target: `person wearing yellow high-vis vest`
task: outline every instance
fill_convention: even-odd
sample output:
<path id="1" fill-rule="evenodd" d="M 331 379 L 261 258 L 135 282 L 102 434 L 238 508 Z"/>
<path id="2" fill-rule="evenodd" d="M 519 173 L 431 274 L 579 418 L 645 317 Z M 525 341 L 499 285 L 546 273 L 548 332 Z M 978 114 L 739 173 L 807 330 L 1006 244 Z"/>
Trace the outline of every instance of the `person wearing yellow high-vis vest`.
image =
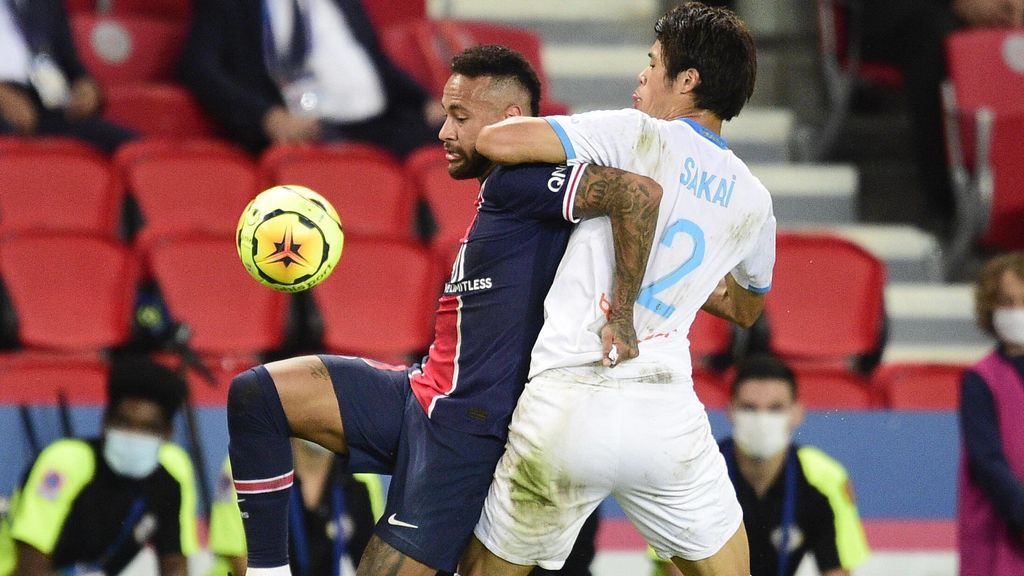
<path id="1" fill-rule="evenodd" d="M 793 372 L 779 360 L 765 355 L 747 359 L 738 368 L 732 386 L 729 414 L 733 424 L 733 436 L 719 444 L 743 511 L 749 544 L 752 576 L 793 576 L 806 553 L 811 552 L 823 576 L 849 576 L 850 570 L 866 560 L 870 552 L 854 499 L 850 479 L 844 467 L 818 448 L 793 444 L 792 435 L 803 419 L 803 410 L 798 400 L 797 385 Z M 673 575 L 672 567 L 656 561 L 654 574 Z"/>
<path id="2" fill-rule="evenodd" d="M 292 441 L 295 469 L 295 482 L 291 488 L 290 543 L 289 549 L 292 573 L 296 576 L 352 576 L 374 527 L 384 510 L 384 494 L 381 478 L 374 474 L 345 474 L 334 455 L 316 444 L 296 439 Z M 215 501 L 211 511 L 208 548 L 215 557 L 215 562 L 208 576 L 239 575 L 245 573 L 246 546 L 245 535 L 232 479 L 229 460 L 225 459 Z"/>
<path id="3" fill-rule="evenodd" d="M 47 574 L 75 575 L 119 573 L 147 545 L 157 553 L 160 576 L 186 576 L 187 556 L 197 551 L 195 479 L 189 457 L 180 447 L 169 443 L 174 415 L 185 400 L 186 386 L 174 372 L 143 359 L 121 359 L 112 364 L 101 437 L 92 439 L 62 439 L 48 446 L 39 455 L 13 499 L 11 509 L 0 530 L 0 576 Z"/>

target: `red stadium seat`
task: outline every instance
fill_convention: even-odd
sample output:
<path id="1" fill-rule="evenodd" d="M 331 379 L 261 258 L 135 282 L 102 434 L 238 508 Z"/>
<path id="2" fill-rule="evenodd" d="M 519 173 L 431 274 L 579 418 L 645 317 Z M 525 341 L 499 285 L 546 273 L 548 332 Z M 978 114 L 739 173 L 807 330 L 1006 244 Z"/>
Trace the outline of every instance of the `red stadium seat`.
<path id="1" fill-rule="evenodd" d="M 312 290 L 323 319 L 325 347 L 335 352 L 361 356 L 398 364 L 407 363 L 410 354 L 424 351 L 432 338 L 432 319 L 436 304 L 436 276 L 428 251 L 415 243 L 353 238 L 347 238 L 344 252 L 332 277 Z"/>
<path id="2" fill-rule="evenodd" d="M 427 17 L 426 0 L 363 0 L 363 5 L 376 31 L 383 30 L 391 26 L 414 20 L 422 19 Z"/>
<path id="3" fill-rule="evenodd" d="M 259 178 L 255 166 L 246 155 L 228 146 L 216 142 L 200 141 L 177 146 L 170 144 L 161 147 L 144 141 L 138 144 L 130 143 L 118 152 L 116 162 L 124 172 L 124 179 L 141 210 L 145 223 L 138 242 L 144 244 L 159 236 L 194 231 L 202 231 L 231 236 L 234 232 L 238 219 L 249 200 L 258 192 Z"/>
<path id="4" fill-rule="evenodd" d="M 105 362 L 97 361 L 52 361 L 5 363 L 0 364 L 0 405 L 51 405 L 58 404 L 61 396 L 70 404 L 81 405 L 104 406 L 106 402 L 109 367 Z"/>
<path id="5" fill-rule="evenodd" d="M 732 342 L 732 325 L 727 321 L 700 310 L 690 328 L 689 335 L 691 356 L 695 364 L 705 364 L 710 358 L 728 353 Z"/>
<path id="6" fill-rule="evenodd" d="M 809 410 L 862 410 L 876 408 L 879 403 L 877 397 L 866 378 L 838 368 L 820 368 L 802 369 L 798 368 L 794 370 L 799 389 L 798 393 L 801 403 Z"/>
<path id="7" fill-rule="evenodd" d="M 194 138 L 207 138 L 215 136 L 215 130 L 213 125 L 188 91 L 184 88 L 173 84 L 146 83 L 120 85 L 114 86 L 105 91 L 106 105 L 104 115 L 106 119 L 132 129 L 147 137 Z"/>
<path id="8" fill-rule="evenodd" d="M 89 13 L 74 13 L 70 22 L 75 43 L 83 63 L 93 77 L 105 88 L 120 84 L 143 82 L 168 82 L 174 79 L 175 67 L 187 33 L 187 24 L 182 21 L 164 20 L 135 15 L 117 16 L 98 15 Z"/>
<path id="9" fill-rule="evenodd" d="M 346 234 L 405 240 L 413 238 L 415 190 L 394 156 L 378 148 L 364 145 L 326 145 L 322 146 L 296 146 L 271 148 L 260 161 L 271 184 L 292 184 L 306 186 L 323 195 L 337 210 Z"/>
<path id="10" fill-rule="evenodd" d="M 0 139 L 0 154 L 12 151 L 44 152 L 74 154 L 95 154 L 98 149 L 83 141 L 69 137 L 49 136 L 42 137 L 36 136 L 24 136 L 2 135 Z"/>
<path id="11" fill-rule="evenodd" d="M 65 5 L 70 13 L 101 12 L 106 15 L 125 16 L 145 16 L 183 22 L 189 22 L 191 15 L 191 2 L 187 0 L 106 0 L 102 3 L 95 0 L 65 0 Z"/>
<path id="12" fill-rule="evenodd" d="M 949 83 L 944 87 L 943 96 L 947 115 L 946 138 L 957 197 L 958 228 L 951 252 L 954 265 L 966 258 L 973 242 L 978 239 L 986 246 L 1003 250 L 1024 249 L 1024 163 L 1020 151 L 1020 143 L 1024 138 L 1024 49 L 1024 28 L 1010 29 L 972 29 L 955 32 L 946 37 Z"/>
<path id="13" fill-rule="evenodd" d="M 779 234 L 777 241 L 777 256 L 772 289 L 766 299 L 766 315 L 770 332 L 769 343 L 773 352 L 791 363 L 816 365 L 851 366 L 856 359 L 876 354 L 882 345 L 884 326 L 883 294 L 885 281 L 884 265 L 874 256 L 850 241 L 825 234 L 790 234 Z"/>
<path id="14" fill-rule="evenodd" d="M 191 234 L 187 237 L 164 237 L 153 243 L 147 251 L 149 267 L 174 320 L 186 324 L 192 332 L 190 344 L 197 353 L 215 355 L 252 355 L 277 348 L 283 343 L 287 302 L 286 295 L 261 286 L 248 275 L 239 261 L 233 235 Z"/>
<path id="15" fill-rule="evenodd" d="M 139 276 L 136 260 L 129 249 L 116 241 L 81 235 L 25 234 L 9 236 L 0 243 L 0 276 L 4 281 L 18 321 L 18 338 L 23 346 L 49 350 L 83 351 L 98 350 L 123 344 L 128 340 L 136 286 Z"/>
<path id="16" fill-rule="evenodd" d="M 872 386 L 884 396 L 888 407 L 895 410 L 956 410 L 958 406 L 960 383 L 965 367 L 959 365 L 916 363 L 899 363 L 895 364 L 885 364 L 879 367 L 872 376 Z"/>
<path id="17" fill-rule="evenodd" d="M 711 371 L 695 367 L 693 371 L 693 379 L 695 392 L 700 400 L 707 410 L 717 410 L 727 408 L 729 403 L 729 394 L 728 385 L 722 376 Z"/>
<path id="18" fill-rule="evenodd" d="M 116 232 L 123 198 L 123 190 L 106 159 L 97 153 L 78 148 L 67 148 L 62 144 L 51 149 L 34 145 L 27 145 L 0 153 L 0 237 L 7 234 L 35 230 L 84 233 L 113 237 Z"/>
<path id="19" fill-rule="evenodd" d="M 547 90 L 548 84 L 542 63 L 540 38 L 534 33 L 524 29 L 488 22 L 422 19 L 393 26 L 383 32 L 382 39 L 385 49 L 394 61 L 422 84 L 430 93 L 440 94 L 450 74 L 450 59 L 466 48 L 484 44 L 501 44 L 520 52 L 533 66 L 541 81 L 542 96 L 540 113 L 544 115 L 568 113 L 567 105 L 551 98 Z"/>

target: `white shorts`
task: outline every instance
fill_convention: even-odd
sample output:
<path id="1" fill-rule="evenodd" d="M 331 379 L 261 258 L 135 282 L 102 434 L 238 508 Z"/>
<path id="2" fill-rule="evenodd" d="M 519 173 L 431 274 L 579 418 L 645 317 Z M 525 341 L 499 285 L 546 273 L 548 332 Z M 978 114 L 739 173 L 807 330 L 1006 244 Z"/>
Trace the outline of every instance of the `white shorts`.
<path id="1" fill-rule="evenodd" d="M 616 381 L 600 375 L 601 369 L 561 369 L 542 372 L 527 385 L 512 419 L 506 451 L 498 465 L 475 535 L 490 551 L 508 562 L 556 570 L 562 567 L 586 518 L 609 495 L 615 496 L 622 509 L 661 558 L 676 556 L 693 561 L 705 559 L 716 553 L 738 529 L 743 515 L 704 411 L 688 379 L 669 381 L 659 376 Z"/>

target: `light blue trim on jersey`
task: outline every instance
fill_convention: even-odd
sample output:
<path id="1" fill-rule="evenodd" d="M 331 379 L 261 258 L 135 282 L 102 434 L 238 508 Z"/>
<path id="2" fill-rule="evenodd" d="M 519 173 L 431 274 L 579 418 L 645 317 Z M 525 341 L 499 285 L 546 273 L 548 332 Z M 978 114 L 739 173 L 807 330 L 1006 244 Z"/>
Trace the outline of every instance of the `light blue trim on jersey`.
<path id="1" fill-rule="evenodd" d="M 725 139 L 721 136 L 713 132 L 690 118 L 679 118 L 679 120 L 689 125 L 702 136 L 710 141 L 723 150 L 728 150 L 729 148 Z"/>
<path id="2" fill-rule="evenodd" d="M 762 288 L 760 287 L 750 286 L 746 288 L 748 291 L 753 292 L 759 294 L 763 294 L 768 293 L 771 289 L 771 284 L 767 287 Z"/>
<path id="3" fill-rule="evenodd" d="M 563 147 L 566 157 L 567 162 L 576 159 L 576 154 L 574 148 L 567 134 L 562 126 L 557 121 L 552 118 L 544 118 L 549 124 L 555 132 L 559 139 Z"/>

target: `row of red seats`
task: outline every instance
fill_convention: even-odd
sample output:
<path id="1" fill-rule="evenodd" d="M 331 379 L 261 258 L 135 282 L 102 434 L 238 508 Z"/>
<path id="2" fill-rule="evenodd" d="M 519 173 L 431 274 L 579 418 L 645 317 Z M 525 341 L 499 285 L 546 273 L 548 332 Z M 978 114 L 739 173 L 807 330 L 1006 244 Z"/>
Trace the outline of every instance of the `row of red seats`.
<path id="1" fill-rule="evenodd" d="M 832 390 L 840 380 L 823 380 L 804 374 L 799 375 L 802 403 L 812 410 L 842 409 L 847 410 L 883 409 L 904 410 L 955 410 L 958 405 L 959 383 L 964 367 L 954 365 L 919 363 L 899 363 L 880 366 L 864 388 L 872 399 L 853 400 L 832 394 Z M 50 360 L 0 364 L 0 404 L 56 404 L 61 394 L 72 404 L 103 405 L 105 393 L 107 363 L 97 360 L 70 360 L 56 361 Z M 211 362 L 208 367 L 214 380 L 209 382 L 195 370 L 186 370 L 194 405 L 223 405 L 226 400 L 228 384 L 235 373 L 248 367 L 245 363 L 223 363 Z M 728 403 L 728 391 L 721 382 L 716 382 L 706 374 L 697 373 L 695 377 L 695 386 L 700 399 L 708 409 L 724 409 Z M 179 360 L 165 356 L 159 359 L 176 368 Z"/>

